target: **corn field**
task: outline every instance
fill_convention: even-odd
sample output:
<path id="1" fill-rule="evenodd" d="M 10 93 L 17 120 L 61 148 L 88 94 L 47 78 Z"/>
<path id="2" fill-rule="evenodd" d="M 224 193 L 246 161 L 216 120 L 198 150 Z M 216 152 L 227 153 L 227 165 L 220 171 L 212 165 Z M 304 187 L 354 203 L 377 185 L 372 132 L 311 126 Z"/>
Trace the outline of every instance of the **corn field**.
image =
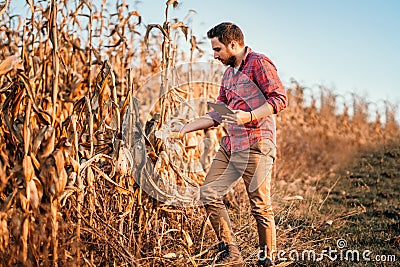
<path id="1" fill-rule="evenodd" d="M 106 0 L 97 6 L 87 1 L 28 1 L 30 13 L 24 18 L 8 13 L 8 1 L 2 1 L 0 29 L 0 260 L 3 266 L 193 266 L 212 261 L 211 253 L 216 240 L 202 207 L 186 196 L 190 189 L 193 195 L 204 179 L 208 166 L 218 147 L 218 140 L 224 133 L 220 127 L 188 134 L 182 141 L 173 141 L 161 135 L 177 123 L 184 123 L 206 112 L 205 100 L 217 97 L 221 67 L 207 62 L 201 70 L 195 67 L 204 52 L 184 21 L 168 17 L 168 10 L 177 7 L 178 1 L 166 1 L 165 23 L 142 25 L 140 10 L 133 10 L 126 0 L 108 1 L 115 11 L 110 11 Z M 290 104 L 288 110 L 278 116 L 278 160 L 274 168 L 273 198 L 278 216 L 278 246 L 289 242 L 285 230 L 289 221 L 299 216 L 287 200 L 292 195 L 305 196 L 311 192 L 298 190 L 302 185 L 329 176 L 353 152 L 370 142 L 386 144 L 399 137 L 399 127 L 396 121 L 397 106 L 387 102 L 375 104 L 355 95 L 348 97 L 338 96 L 327 88 L 307 89 L 295 81 L 287 88 Z M 255 257 L 255 224 L 250 219 L 248 203 L 242 200 L 240 188 L 226 197 L 226 201 L 235 212 L 234 219 L 238 226 L 234 234 L 248 262 Z M 184 40 L 191 48 L 188 52 L 179 47 Z M 185 62 L 189 63 L 183 68 L 174 68 Z"/>

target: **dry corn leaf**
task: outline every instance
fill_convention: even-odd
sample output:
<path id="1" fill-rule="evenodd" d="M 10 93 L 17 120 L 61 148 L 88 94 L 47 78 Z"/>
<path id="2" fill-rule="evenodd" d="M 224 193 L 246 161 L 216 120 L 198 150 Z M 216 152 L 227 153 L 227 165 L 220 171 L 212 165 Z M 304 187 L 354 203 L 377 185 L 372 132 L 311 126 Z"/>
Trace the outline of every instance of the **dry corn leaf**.
<path id="1" fill-rule="evenodd" d="M 68 177 L 67 186 L 74 186 L 74 185 L 76 181 L 77 176 L 78 176 L 77 172 L 71 172 L 69 176 Z"/>
<path id="2" fill-rule="evenodd" d="M 281 199 L 287 201 L 299 200 L 301 200 L 305 199 L 301 196 L 297 195 L 295 196 L 288 196 Z"/>
<path id="3" fill-rule="evenodd" d="M 183 213 L 183 211 L 179 209 L 172 209 L 169 205 L 165 205 L 160 208 L 160 209 L 167 212 L 174 213 L 181 213 L 179 214 Z"/>
<path id="4" fill-rule="evenodd" d="M 53 154 L 53 156 L 55 160 L 56 170 L 56 174 L 53 178 L 53 183 L 54 181 L 56 191 L 55 192 L 56 194 L 60 194 L 63 192 L 66 185 L 68 176 L 64 166 L 65 161 L 63 151 L 59 150 L 56 150 Z"/>
<path id="5" fill-rule="evenodd" d="M 24 212 L 27 213 L 29 212 L 29 201 L 25 195 L 25 194 L 20 191 L 19 190 L 19 194 L 18 194 L 21 207 Z"/>
<path id="6" fill-rule="evenodd" d="M 43 194 L 43 188 L 38 178 L 34 177 L 27 183 L 27 190 L 29 193 L 28 195 L 28 199 L 32 208 L 35 210 L 37 210 L 41 201 Z"/>
<path id="7" fill-rule="evenodd" d="M 121 186 L 113 180 L 105 173 L 101 170 L 95 166 L 93 166 L 93 169 L 102 177 L 106 179 L 106 181 L 110 183 L 115 186 L 118 191 L 123 194 L 129 194 L 130 192 L 129 190 Z"/>
<path id="8" fill-rule="evenodd" d="M 148 40 L 150 32 L 153 28 L 158 28 L 167 40 L 170 41 L 170 39 L 169 35 L 161 25 L 157 24 L 149 24 L 147 27 L 144 39 L 144 43 L 145 43 L 147 47 L 148 43 Z"/>
<path id="9" fill-rule="evenodd" d="M 21 235 L 20 239 L 22 243 L 22 258 L 23 262 L 26 262 L 27 258 L 28 250 L 28 243 L 29 225 L 29 219 L 30 215 L 26 216 L 23 222 L 21 231 Z"/>
<path id="10" fill-rule="evenodd" d="M 42 159 L 46 158 L 54 151 L 55 143 L 55 131 L 53 127 L 49 125 L 47 127 L 46 125 L 46 130 L 44 134 L 44 139 L 41 141 L 39 158 Z"/>
<path id="11" fill-rule="evenodd" d="M 7 222 L 7 214 L 3 212 L 0 212 L 0 251 L 3 251 L 8 247 L 9 235 L 8 227 Z"/>
<path id="12" fill-rule="evenodd" d="M 53 175 L 55 175 L 54 158 L 52 157 L 48 157 L 41 165 L 40 173 L 39 174 L 40 181 L 41 181 L 45 188 L 47 193 L 49 193 L 49 189 L 51 181 Z"/>
<path id="13" fill-rule="evenodd" d="M 166 4 L 169 5 L 171 5 L 172 4 L 175 9 L 179 4 L 180 3 L 176 0 L 169 0 L 169 2 L 168 0 Z"/>
<path id="14" fill-rule="evenodd" d="M 74 194 L 75 193 L 75 189 L 65 189 L 61 194 L 59 198 L 60 201 L 60 205 L 61 207 L 65 206 L 66 202 L 70 196 Z"/>
<path id="15" fill-rule="evenodd" d="M 176 253 L 172 252 L 170 253 L 166 253 L 168 254 L 163 255 L 163 258 L 172 259 L 177 258 L 177 257 Z"/>
<path id="16" fill-rule="evenodd" d="M 0 76 L 5 74 L 12 70 L 16 70 L 19 69 L 23 70 L 22 60 L 21 60 L 20 56 L 14 55 L 8 57 L 0 63 Z"/>
<path id="17" fill-rule="evenodd" d="M 89 166 L 86 170 L 86 179 L 89 186 L 92 186 L 94 181 L 94 174 L 93 170 L 91 166 Z"/>
<path id="18" fill-rule="evenodd" d="M 0 145 L 0 191 L 2 192 L 3 190 L 6 186 L 8 180 L 8 176 L 6 172 L 7 168 L 9 167 L 8 158 L 6 152 L 4 152 L 5 150 L 5 145 L 4 143 Z"/>
<path id="19" fill-rule="evenodd" d="M 122 175 L 124 175 L 130 173 L 130 171 L 133 165 L 133 158 L 129 150 L 129 149 L 126 148 L 122 146 L 120 146 L 117 163 L 116 166 L 116 171 Z"/>
<path id="20" fill-rule="evenodd" d="M 40 168 L 40 163 L 37 159 L 35 155 L 36 154 L 30 153 L 30 156 L 33 164 L 38 171 Z"/>
<path id="21" fill-rule="evenodd" d="M 37 154 L 39 148 L 43 139 L 44 139 L 46 131 L 48 128 L 48 126 L 45 126 L 41 128 L 40 129 L 36 135 L 34 139 L 32 144 L 31 151 L 33 154 Z"/>
<path id="22" fill-rule="evenodd" d="M 189 234 L 189 233 L 182 229 L 183 234 L 185 238 L 188 248 L 190 248 L 193 244 L 193 242 Z"/>
<path id="23" fill-rule="evenodd" d="M 26 182 L 27 185 L 31 180 L 34 173 L 34 170 L 32 162 L 31 157 L 27 155 L 25 155 L 23 159 L 23 172 L 24 178 Z"/>
<path id="24" fill-rule="evenodd" d="M 182 22 L 178 22 L 178 23 L 173 24 L 172 23 L 171 28 L 178 28 L 182 30 L 180 31 L 182 31 L 184 35 L 186 40 L 187 40 L 189 27 Z"/>
<path id="25" fill-rule="evenodd" d="M 74 172 L 78 173 L 79 169 L 80 169 L 80 165 L 79 165 L 78 161 L 77 161 L 71 156 L 69 156 L 69 160 L 72 166 L 73 166 Z"/>

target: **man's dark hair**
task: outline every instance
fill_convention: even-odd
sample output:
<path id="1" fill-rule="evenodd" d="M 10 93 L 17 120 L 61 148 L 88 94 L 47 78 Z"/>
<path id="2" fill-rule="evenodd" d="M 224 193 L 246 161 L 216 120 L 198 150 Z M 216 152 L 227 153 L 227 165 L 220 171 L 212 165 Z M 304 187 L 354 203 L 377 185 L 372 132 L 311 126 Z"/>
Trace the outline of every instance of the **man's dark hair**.
<path id="1" fill-rule="evenodd" d="M 207 36 L 210 40 L 211 39 L 218 36 L 218 40 L 226 46 L 232 41 L 236 41 L 240 46 L 244 46 L 244 36 L 240 28 L 236 25 L 232 23 L 228 22 L 224 22 L 217 25 L 215 26 L 207 32 Z"/>

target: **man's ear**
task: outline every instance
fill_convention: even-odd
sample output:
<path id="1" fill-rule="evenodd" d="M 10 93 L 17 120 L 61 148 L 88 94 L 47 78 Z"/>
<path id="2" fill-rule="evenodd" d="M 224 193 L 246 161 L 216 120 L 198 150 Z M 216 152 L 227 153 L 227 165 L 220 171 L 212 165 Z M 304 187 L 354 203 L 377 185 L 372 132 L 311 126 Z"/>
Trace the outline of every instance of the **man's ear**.
<path id="1" fill-rule="evenodd" d="M 229 44 L 229 48 L 232 50 L 234 50 L 237 46 L 237 42 L 235 41 L 231 41 Z"/>
<path id="2" fill-rule="evenodd" d="M 237 46 L 237 42 L 235 41 L 231 41 L 230 46 L 230 47 L 233 51 Z"/>

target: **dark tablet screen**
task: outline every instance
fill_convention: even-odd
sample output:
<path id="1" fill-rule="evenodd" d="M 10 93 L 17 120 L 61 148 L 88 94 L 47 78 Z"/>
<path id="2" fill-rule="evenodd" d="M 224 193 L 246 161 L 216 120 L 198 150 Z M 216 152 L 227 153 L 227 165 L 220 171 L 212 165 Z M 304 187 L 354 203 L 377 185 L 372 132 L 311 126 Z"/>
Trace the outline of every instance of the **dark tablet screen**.
<path id="1" fill-rule="evenodd" d="M 224 115 L 229 114 L 233 114 L 234 112 L 225 104 L 218 104 L 210 102 L 207 102 L 209 106 L 218 112 L 221 116 Z"/>

